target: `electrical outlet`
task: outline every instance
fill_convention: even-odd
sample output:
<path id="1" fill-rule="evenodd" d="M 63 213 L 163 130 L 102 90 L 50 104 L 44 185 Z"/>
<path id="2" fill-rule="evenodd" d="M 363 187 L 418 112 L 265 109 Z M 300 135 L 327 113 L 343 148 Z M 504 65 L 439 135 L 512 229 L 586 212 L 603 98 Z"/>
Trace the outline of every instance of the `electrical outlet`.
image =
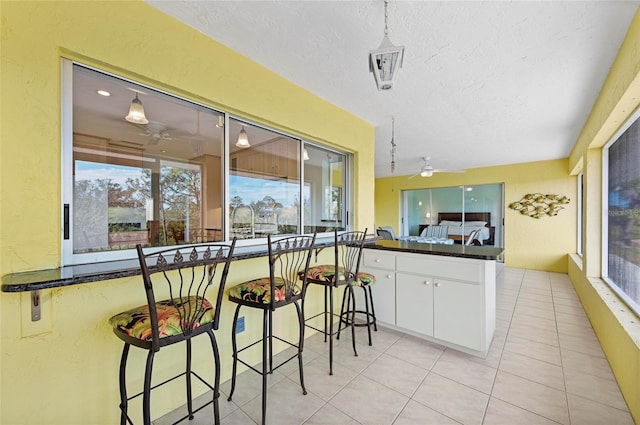
<path id="1" fill-rule="evenodd" d="M 236 333 L 240 333 L 244 332 L 245 328 L 245 317 L 243 316 L 241 317 L 239 317 L 236 323 Z"/>

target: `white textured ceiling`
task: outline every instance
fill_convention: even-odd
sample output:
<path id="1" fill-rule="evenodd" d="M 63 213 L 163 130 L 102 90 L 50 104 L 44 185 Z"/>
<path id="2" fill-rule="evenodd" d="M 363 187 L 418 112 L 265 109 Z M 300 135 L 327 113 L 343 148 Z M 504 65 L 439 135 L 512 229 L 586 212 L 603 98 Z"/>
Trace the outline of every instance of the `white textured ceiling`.
<path id="1" fill-rule="evenodd" d="M 395 117 L 396 175 L 417 173 L 422 165 L 421 156 L 428 156 L 436 169 L 454 170 L 568 157 L 603 83 L 640 1 L 459 2 L 395 1 L 389 3 L 389 36 L 394 45 L 405 45 L 404 65 L 392 90 L 379 92 L 368 67 L 368 52 L 378 47 L 382 40 L 384 27 L 384 0 L 366 1 L 185 1 L 159 0 L 148 3 L 328 101 L 362 118 L 376 127 L 376 177 L 390 176 L 391 116 Z"/>

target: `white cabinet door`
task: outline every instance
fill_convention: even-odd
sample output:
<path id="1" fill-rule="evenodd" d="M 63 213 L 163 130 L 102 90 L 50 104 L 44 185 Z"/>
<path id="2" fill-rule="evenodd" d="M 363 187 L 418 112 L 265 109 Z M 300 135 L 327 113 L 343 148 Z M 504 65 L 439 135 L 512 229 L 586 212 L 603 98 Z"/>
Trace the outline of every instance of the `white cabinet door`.
<path id="1" fill-rule="evenodd" d="M 397 326 L 404 328 L 411 331 L 430 336 L 433 336 L 434 326 L 433 304 L 434 300 L 433 295 L 433 279 L 429 277 L 398 272 L 396 274 L 396 314 Z"/>
<path id="2" fill-rule="evenodd" d="M 481 285 L 474 283 L 467 283 L 452 281 L 436 278 L 434 282 L 434 337 L 449 342 L 476 350 L 481 350 L 484 336 L 484 324 L 482 304 L 484 300 Z"/>
<path id="3" fill-rule="evenodd" d="M 397 324 L 395 316 L 396 310 L 395 277 L 395 270 L 386 270 L 366 267 L 361 270 L 376 276 L 376 283 L 371 287 L 376 319 L 377 321 L 393 325 Z M 361 310 L 364 310 L 364 302 L 360 296 L 361 290 L 357 288 L 354 288 L 358 296 L 357 301 L 358 305 L 362 306 Z"/>

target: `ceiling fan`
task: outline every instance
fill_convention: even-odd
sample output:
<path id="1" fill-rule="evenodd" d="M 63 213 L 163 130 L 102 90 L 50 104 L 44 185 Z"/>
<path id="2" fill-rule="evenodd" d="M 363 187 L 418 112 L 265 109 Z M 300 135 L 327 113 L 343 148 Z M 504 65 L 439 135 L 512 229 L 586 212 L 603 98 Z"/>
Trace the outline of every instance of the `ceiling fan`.
<path id="1" fill-rule="evenodd" d="M 157 144 L 161 140 L 172 140 L 172 135 L 168 132 L 168 128 L 162 123 L 154 121 L 150 121 L 146 124 L 133 124 L 144 132 L 138 134 L 149 137 L 151 138 L 150 144 Z"/>
<path id="2" fill-rule="evenodd" d="M 435 173 L 441 172 L 456 173 L 464 173 L 464 170 L 459 170 L 453 171 L 434 169 L 430 162 L 430 157 L 422 157 L 423 165 L 419 173 L 417 173 L 409 177 L 409 179 L 413 178 L 417 176 L 426 177 L 431 177 Z"/>

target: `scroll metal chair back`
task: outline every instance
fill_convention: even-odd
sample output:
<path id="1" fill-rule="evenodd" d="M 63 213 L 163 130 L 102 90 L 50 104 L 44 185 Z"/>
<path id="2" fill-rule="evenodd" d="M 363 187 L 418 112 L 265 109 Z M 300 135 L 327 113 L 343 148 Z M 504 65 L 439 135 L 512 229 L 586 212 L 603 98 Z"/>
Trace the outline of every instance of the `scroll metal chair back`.
<path id="1" fill-rule="evenodd" d="M 388 231 L 380 228 L 376 230 L 378 237 L 382 240 L 394 240 L 393 235 Z"/>
<path id="2" fill-rule="evenodd" d="M 352 301 L 351 320 L 347 320 L 351 325 L 354 354 L 357 356 L 355 333 L 355 296 L 353 296 L 353 285 L 357 283 L 364 244 L 367 230 L 364 231 L 355 231 L 340 233 L 334 231 L 334 259 L 333 264 L 315 266 L 310 268 L 308 274 L 308 283 L 321 285 L 325 286 L 324 311 L 306 318 L 305 322 L 307 327 L 323 333 L 326 341 L 329 337 L 329 372 L 332 376 L 333 352 L 333 336 L 339 337 L 339 329 L 334 333 L 334 319 L 338 318 L 342 324 L 342 314 L 334 314 L 333 297 L 333 288 L 345 285 L 345 291 L 349 291 L 348 299 Z M 324 329 L 316 328 L 311 321 L 320 315 L 324 317 Z"/>
<path id="3" fill-rule="evenodd" d="M 387 231 L 391 236 L 392 240 L 396 240 L 397 238 L 394 231 L 392 226 L 379 226 L 379 229 L 382 230 Z"/>
<path id="4" fill-rule="evenodd" d="M 146 304 L 115 315 L 109 320 L 115 334 L 125 342 L 120 364 L 121 424 L 132 423 L 128 413 L 128 401 L 142 395 L 144 425 L 151 425 L 150 399 L 152 390 L 184 375 L 186 382 L 187 404 L 188 414 L 181 419 L 192 419 L 195 412 L 210 404 L 214 406 L 215 423 L 219 424 L 219 405 L 220 361 L 218 348 L 213 330 L 218 329 L 223 295 L 236 240 L 229 244 L 203 244 L 175 247 L 149 253 L 145 253 L 141 245 L 136 246 L 147 300 Z M 185 371 L 151 388 L 151 380 L 154 356 L 162 348 L 182 341 L 186 342 L 187 363 Z M 209 335 L 215 363 L 215 376 L 212 385 L 191 369 L 191 338 L 204 333 Z M 142 392 L 132 396 L 127 396 L 126 379 L 126 367 L 129 350 L 132 345 L 148 351 Z M 197 409 L 193 410 L 191 380 L 193 375 L 213 391 L 212 400 Z M 206 292 L 216 285 L 218 291 L 213 304 L 206 297 Z"/>
<path id="5" fill-rule="evenodd" d="M 298 359 L 301 386 L 304 394 L 307 394 L 304 382 L 302 355 L 304 339 L 304 318 L 299 302 L 303 301 L 306 293 L 307 275 L 316 238 L 315 232 L 313 236 L 303 235 L 294 236 L 273 240 L 271 234 L 267 236 L 268 246 L 269 276 L 251 280 L 232 287 L 229 291 L 229 300 L 238 304 L 235 310 L 232 329 L 233 366 L 231 387 L 228 400 L 231 401 L 235 389 L 238 361 L 262 376 L 262 424 L 266 424 L 267 400 L 267 376 L 275 370 L 291 360 Z M 263 310 L 263 327 L 262 338 L 239 349 L 235 331 L 240 310 L 244 306 Z M 273 311 L 290 304 L 295 305 L 299 327 L 298 342 L 291 342 L 273 334 Z M 273 362 L 273 338 L 297 349 L 295 354 L 274 367 Z M 240 358 L 240 353 L 262 342 L 262 369 L 259 370 L 251 364 Z"/>

